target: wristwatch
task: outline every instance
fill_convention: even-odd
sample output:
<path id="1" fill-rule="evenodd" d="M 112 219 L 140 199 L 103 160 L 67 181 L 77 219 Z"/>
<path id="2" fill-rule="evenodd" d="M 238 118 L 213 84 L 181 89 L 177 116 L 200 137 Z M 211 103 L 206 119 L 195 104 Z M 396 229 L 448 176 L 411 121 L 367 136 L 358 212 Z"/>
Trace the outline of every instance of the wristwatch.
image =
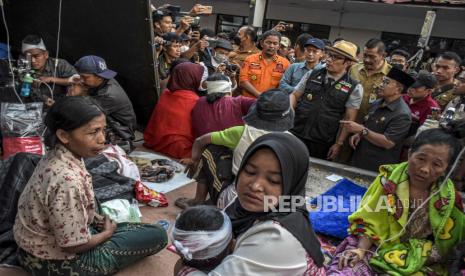
<path id="1" fill-rule="evenodd" d="M 367 129 L 365 126 L 361 132 L 361 136 L 363 137 L 368 135 L 369 133 L 368 127 Z"/>

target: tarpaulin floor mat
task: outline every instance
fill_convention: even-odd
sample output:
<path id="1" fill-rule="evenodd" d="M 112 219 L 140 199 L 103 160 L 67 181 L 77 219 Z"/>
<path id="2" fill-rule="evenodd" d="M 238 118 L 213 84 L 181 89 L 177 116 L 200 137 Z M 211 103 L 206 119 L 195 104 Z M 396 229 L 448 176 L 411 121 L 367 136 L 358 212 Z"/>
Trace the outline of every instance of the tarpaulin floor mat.
<path id="1" fill-rule="evenodd" d="M 367 189 L 346 179 L 341 179 L 335 186 L 316 198 L 311 199 L 310 203 L 312 207 L 310 211 L 309 217 L 315 232 L 343 239 L 347 236 L 347 229 L 349 225 L 347 217 L 356 210 L 361 200 Z"/>

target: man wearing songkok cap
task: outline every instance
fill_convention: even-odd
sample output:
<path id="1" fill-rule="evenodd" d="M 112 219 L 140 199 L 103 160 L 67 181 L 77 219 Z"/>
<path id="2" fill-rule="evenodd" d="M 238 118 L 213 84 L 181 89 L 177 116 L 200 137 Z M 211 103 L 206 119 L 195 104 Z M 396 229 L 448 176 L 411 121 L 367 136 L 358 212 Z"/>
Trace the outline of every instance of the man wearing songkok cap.
<path id="1" fill-rule="evenodd" d="M 415 82 L 414 78 L 394 66 L 383 80 L 381 86 L 377 89 L 378 99 L 373 103 L 364 119 L 363 125 L 354 122 L 342 121 L 346 129 L 353 134 L 350 139 L 349 144 L 355 149 L 351 162 L 354 166 L 367 170 L 378 171 L 379 165 L 399 163 L 403 142 L 409 132 L 411 121 L 411 116 L 409 107 L 402 98 L 402 94 Z"/>
<path id="2" fill-rule="evenodd" d="M 291 103 L 295 110 L 295 116 L 294 127 L 291 131 L 308 146 L 310 156 L 322 159 L 337 159 L 344 141 L 350 135 L 344 128 L 340 128 L 339 120 L 344 120 L 351 121 L 355 120 L 362 99 L 363 91 L 362 86 L 348 75 L 348 70 L 354 61 L 356 63 L 356 56 L 357 46 L 350 42 L 342 40 L 334 44 L 334 46 L 326 46 L 328 53 L 328 58 L 326 62 L 326 68 L 313 71 L 303 85 L 298 83 L 295 91 L 291 94 Z"/>
<path id="3" fill-rule="evenodd" d="M 66 95 L 67 88 L 71 83 L 71 77 L 77 73 L 73 66 L 69 64 L 66 60 L 51 58 L 42 38 L 36 35 L 27 35 L 22 41 L 21 51 L 24 58 L 31 57 L 31 66 L 34 71 L 33 78 L 37 79 L 33 86 L 31 101 L 43 101 L 51 103 L 49 99 L 61 97 Z M 39 82 L 44 82 L 53 88 L 53 98 L 50 94 L 50 90 L 44 85 Z"/>

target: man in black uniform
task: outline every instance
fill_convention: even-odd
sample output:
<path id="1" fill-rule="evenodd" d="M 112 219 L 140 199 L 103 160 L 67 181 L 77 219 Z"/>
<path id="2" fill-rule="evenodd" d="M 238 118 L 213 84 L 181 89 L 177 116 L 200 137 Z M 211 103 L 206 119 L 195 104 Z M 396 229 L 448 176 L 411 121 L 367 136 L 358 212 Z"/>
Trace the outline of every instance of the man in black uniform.
<path id="1" fill-rule="evenodd" d="M 36 79 L 32 87 L 31 96 L 30 101 L 44 101 L 48 106 L 52 104 L 51 98 L 55 99 L 66 95 L 67 88 L 71 83 L 71 78 L 73 75 L 77 75 L 76 69 L 65 60 L 61 59 L 57 59 L 49 57 L 49 54 L 42 39 L 38 36 L 34 35 L 27 35 L 22 41 L 22 54 L 26 56 L 30 55 L 31 59 L 31 66 L 34 71 L 32 77 Z M 48 84 L 53 91 L 53 98 L 51 92 L 43 83 Z"/>
<path id="2" fill-rule="evenodd" d="M 363 93 L 363 87 L 354 80 L 348 76 L 348 69 L 356 59 L 356 53 L 357 47 L 353 43 L 341 40 L 332 47 L 326 47 L 328 54 L 327 64 L 326 68 L 315 70 L 304 76 L 291 95 L 291 104 L 295 111 L 294 128 L 290 131 L 304 142 L 307 146 L 309 150 L 310 156 L 322 159 L 333 159 L 337 158 L 343 144 L 349 133 L 344 129 L 339 127 L 342 119 L 350 121 L 355 119 L 360 105 Z"/>
<path id="3" fill-rule="evenodd" d="M 103 109 L 107 117 L 107 122 L 108 128 L 113 135 L 115 135 L 113 143 L 120 144 L 120 140 L 129 142 L 134 139 L 134 132 L 136 125 L 136 117 L 131 103 L 127 95 L 123 89 L 114 78 L 117 73 L 107 68 L 105 60 L 97 56 L 84 56 L 76 62 L 75 66 L 80 76 L 80 81 L 88 90 L 87 94 L 98 102 Z"/>
<path id="4" fill-rule="evenodd" d="M 409 108 L 401 96 L 415 81 L 410 75 L 395 67 L 393 67 L 383 79 L 381 86 L 377 91 L 379 99 L 374 102 L 370 107 L 367 115 L 364 119 L 364 125 L 353 122 L 342 121 L 348 131 L 355 134 L 350 139 L 350 144 L 355 150 L 351 162 L 353 166 L 368 170 L 377 171 L 380 165 L 398 163 L 400 160 L 400 156 L 404 140 L 407 136 L 411 125 L 411 113 Z"/>

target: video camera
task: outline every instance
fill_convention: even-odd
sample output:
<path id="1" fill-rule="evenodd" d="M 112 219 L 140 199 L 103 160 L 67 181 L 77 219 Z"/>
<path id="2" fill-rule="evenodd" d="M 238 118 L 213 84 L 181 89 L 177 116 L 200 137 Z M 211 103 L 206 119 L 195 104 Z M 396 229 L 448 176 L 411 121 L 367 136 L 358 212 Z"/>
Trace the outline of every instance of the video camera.
<path id="1" fill-rule="evenodd" d="M 226 64 L 225 62 L 226 68 L 226 70 L 232 72 L 237 72 L 239 70 L 239 66 L 237 64 L 233 64 L 228 62 Z"/>

